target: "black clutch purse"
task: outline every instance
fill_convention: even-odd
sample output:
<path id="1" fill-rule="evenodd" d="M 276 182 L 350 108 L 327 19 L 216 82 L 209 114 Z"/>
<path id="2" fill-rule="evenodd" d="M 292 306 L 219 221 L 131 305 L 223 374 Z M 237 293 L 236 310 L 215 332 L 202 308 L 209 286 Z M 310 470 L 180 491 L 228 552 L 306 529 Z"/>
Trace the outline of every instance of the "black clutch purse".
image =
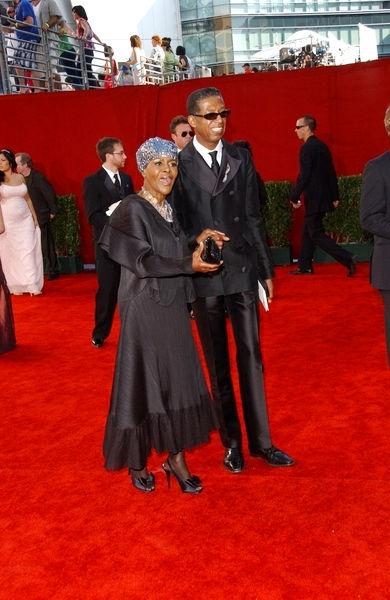
<path id="1" fill-rule="evenodd" d="M 217 264 L 221 261 L 222 255 L 221 251 L 212 237 L 208 237 L 203 241 L 204 246 L 203 250 L 201 254 L 202 261 L 212 264 Z"/>

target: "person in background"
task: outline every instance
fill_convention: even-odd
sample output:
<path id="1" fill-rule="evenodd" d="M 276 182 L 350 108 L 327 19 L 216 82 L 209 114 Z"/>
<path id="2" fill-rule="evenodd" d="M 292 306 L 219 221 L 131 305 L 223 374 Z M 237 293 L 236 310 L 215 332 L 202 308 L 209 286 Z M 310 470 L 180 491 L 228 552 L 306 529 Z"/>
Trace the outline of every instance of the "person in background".
<path id="1" fill-rule="evenodd" d="M 242 66 L 243 71 L 244 69 L 244 74 L 251 74 L 252 72 L 251 68 L 249 63 L 244 63 Z"/>
<path id="2" fill-rule="evenodd" d="M 131 55 L 129 59 L 126 63 L 127 66 L 131 67 L 133 76 L 133 85 L 143 85 L 145 82 L 145 71 L 144 66 L 145 56 L 140 37 L 137 35 L 132 35 L 130 38 L 130 42 L 132 50 Z"/>
<path id="3" fill-rule="evenodd" d="M 182 46 L 177 46 L 176 51 L 180 65 L 180 69 L 184 74 L 184 79 L 191 79 L 194 75 L 194 68 L 192 62 L 186 54 L 186 49 Z"/>
<path id="4" fill-rule="evenodd" d="M 312 275 L 314 271 L 312 265 L 314 250 L 317 245 L 348 269 L 347 277 L 352 277 L 356 271 L 357 257 L 336 244 L 336 242 L 325 233 L 323 222 L 326 213 L 337 208 L 339 202 L 337 177 L 333 163 L 331 154 L 327 145 L 315 136 L 316 122 L 315 118 L 310 115 L 301 115 L 296 121 L 295 131 L 297 136 L 303 143 L 299 155 L 300 172 L 290 198 L 293 207 L 298 210 L 301 206 L 300 197 L 304 193 L 305 211 L 302 232 L 301 248 L 298 260 L 298 269 L 290 272 L 291 275 Z"/>
<path id="5" fill-rule="evenodd" d="M 165 54 L 161 44 L 162 44 L 162 38 L 158 35 L 153 35 L 151 39 L 152 45 L 152 50 L 150 56 L 151 60 L 155 62 L 157 66 L 162 68 L 163 62 L 164 62 Z"/>
<path id="6" fill-rule="evenodd" d="M 0 354 L 13 349 L 16 344 L 11 298 L 10 294 L 2 268 L 1 261 L 0 259 Z M 5 231 L 5 227 L 0 206 L 0 237 Z"/>
<path id="7" fill-rule="evenodd" d="M 93 31 L 90 24 L 89 25 L 87 14 L 83 6 L 77 5 L 72 8 L 72 14 L 76 24 L 76 37 L 82 41 L 84 45 L 84 49 L 86 68 L 89 87 L 99 87 L 98 81 L 93 74 L 92 69 L 92 63 L 94 55 L 94 45 L 92 40 L 95 39 L 101 44 L 102 44 L 101 40 Z M 80 75 L 82 72 L 80 56 L 77 65 L 77 70 Z"/>
<path id="8" fill-rule="evenodd" d="M 231 374 L 229 347 L 225 311 L 227 310 L 234 334 L 242 404 L 250 454 L 254 457 L 263 459 L 270 465 L 276 467 L 290 467 L 295 461 L 272 444 L 265 396 L 259 334 L 258 285 L 259 277 L 267 283 L 270 301 L 273 296 L 272 278 L 274 274 L 270 252 L 265 236 L 259 205 L 254 165 L 247 150 L 227 143 L 223 138 L 230 110 L 226 108 L 220 91 L 215 86 L 194 90 L 187 99 L 188 122 L 195 132 L 195 138 L 179 153 L 179 175 L 171 195 L 177 217 L 192 248 L 209 237 L 222 247 L 223 268 L 207 275 L 197 274 L 194 283 L 197 300 L 192 304 L 207 364 L 214 401 L 219 416 L 221 440 L 225 448 L 223 466 L 232 473 L 239 473 L 245 468 L 242 447 L 242 436 Z"/>
<path id="9" fill-rule="evenodd" d="M 176 76 L 175 74 L 180 66 L 180 62 L 175 56 L 171 47 L 171 38 L 166 37 L 162 39 L 162 47 L 164 51 L 164 55 L 163 74 L 166 82 L 176 81 Z"/>
<path id="10" fill-rule="evenodd" d="M 2 212 L 5 230 L 0 236 L 0 254 L 2 262 L 2 266 L 9 290 L 12 294 L 17 295 L 28 293 L 33 296 L 40 295 L 43 285 L 43 261 L 41 247 L 41 238 L 38 221 L 23 175 L 13 172 L 16 167 L 15 155 L 10 149 L 1 149 L 0 154 L 0 205 Z"/>
<path id="11" fill-rule="evenodd" d="M 189 142 L 190 142 L 194 135 L 194 133 L 188 122 L 187 118 L 182 115 L 178 115 L 171 120 L 170 127 L 171 138 L 177 147 L 180 152 Z"/>
<path id="12" fill-rule="evenodd" d="M 32 6 L 28 0 L 13 0 L 16 7 L 15 19 L 20 22 L 15 24 L 18 45 L 14 55 L 15 70 L 19 80 L 21 94 L 29 92 L 29 86 L 27 81 L 28 72 L 31 78 L 32 91 L 39 92 L 41 89 L 39 79 L 37 49 L 40 40 L 40 36 L 34 11 Z"/>
<path id="13" fill-rule="evenodd" d="M 384 303 L 384 317 L 388 364 L 390 368 L 390 150 L 369 161 L 364 167 L 360 209 L 361 223 L 362 227 L 374 235 L 374 247 L 371 262 L 370 280 L 373 287 L 379 290 Z M 387 135 L 390 136 L 390 105 L 385 111 L 384 124 Z"/>
<path id="14" fill-rule="evenodd" d="M 56 280 L 59 276 L 59 269 L 58 260 L 55 248 L 55 244 L 51 227 L 51 223 L 57 213 L 56 198 L 56 194 L 53 187 L 47 179 L 44 174 L 34 169 L 32 160 L 29 154 L 22 152 L 17 152 L 15 156 L 17 172 L 24 176 L 28 191 L 36 213 L 41 233 L 41 243 L 44 265 L 48 273 L 47 280 Z"/>
<path id="15" fill-rule="evenodd" d="M 71 85 L 73 89 L 77 89 L 80 85 L 80 77 L 77 70 L 76 55 L 76 51 L 68 35 L 73 35 L 72 31 L 63 20 L 61 24 L 58 28 L 58 32 L 59 40 L 58 44 L 59 50 L 59 65 L 65 72 L 67 76 L 67 83 Z"/>
<path id="16" fill-rule="evenodd" d="M 118 73 L 117 63 L 113 57 L 114 53 L 111 46 L 104 45 L 105 64 L 104 67 L 103 88 L 111 88 L 115 86 Z M 111 61 L 109 60 L 111 56 Z"/>
<path id="17" fill-rule="evenodd" d="M 85 210 L 88 221 L 92 227 L 95 247 L 95 262 L 98 285 L 95 301 L 95 324 L 92 334 L 92 345 L 97 348 L 102 347 L 111 330 L 116 305 L 120 274 L 120 265 L 113 261 L 102 247 L 98 245 L 99 238 L 109 218 L 107 213 L 111 206 L 133 192 L 133 185 L 130 176 L 121 170 L 124 166 L 127 159 L 122 143 L 118 138 L 110 137 L 104 137 L 97 142 L 96 149 L 97 154 L 102 163 L 101 168 L 95 173 L 85 178 L 83 185 L 83 193 Z"/>
<path id="18" fill-rule="evenodd" d="M 109 413 L 107 418 L 103 448 L 106 468 L 111 471 L 127 468 L 133 485 L 139 491 L 149 493 L 155 490 L 155 476 L 147 469 L 147 460 L 153 448 L 159 453 L 169 452 L 162 466 L 166 474 L 169 486 L 171 475 L 176 479 L 183 493 L 200 494 L 203 485 L 197 476 L 191 474 L 185 459 L 185 451 L 207 441 L 211 430 L 215 428 L 216 422 L 194 342 L 185 304 L 194 297 L 191 279 L 193 273 L 213 273 L 220 265 L 206 264 L 201 258 L 202 244 L 191 252 L 166 199 L 177 177 L 177 149 L 172 142 L 157 137 L 146 140 L 136 151 L 137 166 L 143 177 L 143 185 L 137 195 L 131 195 L 124 199 L 113 213 L 100 239 L 101 246 L 111 259 L 121 265 L 121 278 L 118 298 L 121 324 Z"/>

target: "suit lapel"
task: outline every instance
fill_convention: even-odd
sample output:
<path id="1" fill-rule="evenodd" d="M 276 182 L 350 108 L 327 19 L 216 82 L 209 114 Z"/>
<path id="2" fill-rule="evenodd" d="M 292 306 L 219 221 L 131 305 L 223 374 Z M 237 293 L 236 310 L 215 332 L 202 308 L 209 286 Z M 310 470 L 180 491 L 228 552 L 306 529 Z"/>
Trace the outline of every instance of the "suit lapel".
<path id="1" fill-rule="evenodd" d="M 199 153 L 195 149 L 191 142 L 180 154 L 180 168 L 182 168 L 186 176 L 193 180 L 195 184 L 203 189 L 209 194 L 213 196 L 222 193 L 225 188 L 236 174 L 241 164 L 241 159 L 232 155 L 230 152 L 231 147 L 224 142 L 224 146 L 222 154 L 222 161 L 218 179 L 216 179 L 215 175 Z"/>

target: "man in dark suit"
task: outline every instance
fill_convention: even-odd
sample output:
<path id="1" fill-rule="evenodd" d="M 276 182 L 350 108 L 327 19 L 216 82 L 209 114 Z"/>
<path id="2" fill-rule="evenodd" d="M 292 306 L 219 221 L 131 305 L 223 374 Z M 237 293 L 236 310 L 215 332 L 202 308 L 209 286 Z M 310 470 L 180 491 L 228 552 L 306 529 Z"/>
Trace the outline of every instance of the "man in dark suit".
<path id="1" fill-rule="evenodd" d="M 390 150 L 369 161 L 364 168 L 360 210 L 362 227 L 374 234 L 374 248 L 371 263 L 371 284 L 380 291 L 384 302 L 385 327 L 388 363 L 390 367 Z M 386 110 L 384 122 L 386 131 L 390 137 L 390 105 Z"/>
<path id="2" fill-rule="evenodd" d="M 299 155 L 300 171 L 290 199 L 292 204 L 295 209 L 301 208 L 300 197 L 304 192 L 305 210 L 305 215 L 303 224 L 301 248 L 298 263 L 298 269 L 290 272 L 293 275 L 310 275 L 314 273 L 312 263 L 315 246 L 317 245 L 348 269 L 347 276 L 352 277 L 356 271 L 357 257 L 336 244 L 334 240 L 326 235 L 322 221 L 326 213 L 335 209 L 339 203 L 337 178 L 330 151 L 326 144 L 318 139 L 314 134 L 316 127 L 316 120 L 310 115 L 303 115 L 297 119 L 295 130 L 298 138 L 304 142 Z"/>
<path id="3" fill-rule="evenodd" d="M 45 269 L 48 273 L 47 280 L 56 280 L 59 276 L 59 267 L 51 225 L 51 221 L 54 219 L 57 212 L 56 201 L 56 194 L 54 188 L 42 173 L 34 169 L 32 160 L 29 154 L 22 152 L 18 152 L 15 156 L 17 166 L 16 170 L 25 177 L 26 183 L 38 220 L 41 233 L 41 245 Z"/>
<path id="4" fill-rule="evenodd" d="M 95 326 L 92 333 L 92 344 L 98 348 L 102 347 L 111 330 L 117 299 L 117 295 L 120 277 L 120 265 L 111 260 L 106 252 L 97 243 L 104 227 L 109 217 L 107 212 L 114 209 L 113 205 L 133 192 L 133 184 L 129 175 L 118 170 L 123 168 L 127 158 L 121 141 L 116 138 L 104 137 L 97 142 L 96 149 L 99 158 L 102 162 L 102 167 L 94 174 L 87 177 L 83 183 L 83 192 L 85 209 L 88 220 L 92 227 L 95 247 L 95 262 L 98 281 L 98 288 L 96 293 L 95 316 Z"/>
<path id="5" fill-rule="evenodd" d="M 195 132 L 195 138 L 179 153 L 179 174 L 171 196 L 179 220 L 193 249 L 208 237 L 212 237 L 223 249 L 223 265 L 215 274 L 196 274 L 193 279 L 198 299 L 193 306 L 210 376 L 213 396 L 220 423 L 220 436 L 225 449 L 223 464 L 232 474 L 243 471 L 242 437 L 231 376 L 225 310 L 230 318 L 236 342 L 241 395 L 250 453 L 253 457 L 265 459 L 271 466 L 291 466 L 294 460 L 272 445 L 264 390 L 259 336 L 258 287 L 259 277 L 267 281 L 271 300 L 273 270 L 260 214 L 255 169 L 248 151 L 222 141 L 229 113 L 219 90 L 215 88 L 202 88 L 192 93 L 187 100 L 188 121 Z"/>

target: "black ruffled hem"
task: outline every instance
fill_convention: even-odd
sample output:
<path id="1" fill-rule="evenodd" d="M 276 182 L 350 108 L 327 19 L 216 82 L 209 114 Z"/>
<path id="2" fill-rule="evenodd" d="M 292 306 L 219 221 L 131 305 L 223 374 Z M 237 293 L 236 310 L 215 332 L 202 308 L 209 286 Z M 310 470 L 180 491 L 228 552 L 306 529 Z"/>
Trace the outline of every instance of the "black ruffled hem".
<path id="1" fill-rule="evenodd" d="M 200 445 L 208 441 L 210 432 L 219 426 L 210 400 L 207 396 L 201 399 L 201 404 L 176 411 L 170 411 L 164 414 L 150 414 L 145 421 L 133 429 L 118 429 L 115 425 L 115 416 L 110 414 L 107 421 L 103 446 L 103 452 L 105 459 L 105 468 L 112 471 L 124 468 L 143 469 L 146 465 L 147 459 L 153 448 L 158 453 L 167 451 L 174 453 Z"/>

